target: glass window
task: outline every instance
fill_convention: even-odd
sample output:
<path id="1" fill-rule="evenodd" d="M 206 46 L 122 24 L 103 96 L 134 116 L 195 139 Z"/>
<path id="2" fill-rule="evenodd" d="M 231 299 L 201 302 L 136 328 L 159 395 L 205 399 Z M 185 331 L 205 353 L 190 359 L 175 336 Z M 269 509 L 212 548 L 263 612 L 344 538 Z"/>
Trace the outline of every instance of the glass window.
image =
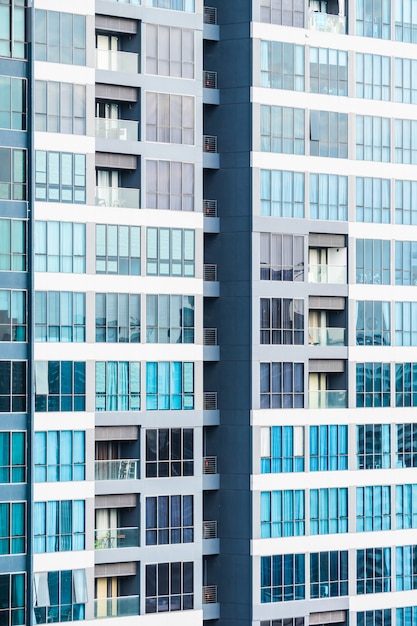
<path id="1" fill-rule="evenodd" d="M 310 489 L 310 535 L 324 534 L 348 533 L 348 488 L 342 488 L 340 489 L 334 488 L 328 489 Z"/>
<path id="2" fill-rule="evenodd" d="M 5 76 L 0 76 L 0 128 L 15 130 L 26 130 L 26 109 L 27 105 L 26 98 L 26 80 L 21 78 Z"/>
<path id="3" fill-rule="evenodd" d="M 285 554 L 287 555 L 265 556 L 261 556 L 261 603 L 268 603 L 297 600 L 301 600 L 305 599 L 305 554 Z"/>
<path id="4" fill-rule="evenodd" d="M 356 239 L 356 282 L 360 284 L 379 284 L 386 285 L 390 284 L 390 240 Z"/>
<path id="5" fill-rule="evenodd" d="M 26 150 L 0 147 L 0 200 L 26 201 L 27 197 L 26 162 Z"/>
<path id="6" fill-rule="evenodd" d="M 261 170 L 261 215 L 265 216 L 288 217 L 293 217 L 300 218 L 304 217 L 305 189 L 304 173 L 291 172 L 275 170 Z"/>
<path id="7" fill-rule="evenodd" d="M 348 216 L 348 177 L 328 174 L 310 174 L 310 219 L 338 220 L 347 220 Z"/>
<path id="8" fill-rule="evenodd" d="M 85 569 L 79 570 L 54 571 L 34 573 L 34 588 L 35 594 L 34 615 L 36 624 L 41 624 L 53 622 L 78 621 L 85 619 L 85 604 L 87 601 L 87 590 Z"/>
<path id="9" fill-rule="evenodd" d="M 26 432 L 0 432 L 0 483 L 22 483 L 26 482 Z"/>
<path id="10" fill-rule="evenodd" d="M 417 8 L 412 0 L 397 0 L 395 3 L 395 40 L 410 43 L 417 43 Z"/>
<path id="11" fill-rule="evenodd" d="M 413 346 L 417 345 L 417 302 L 395 302 L 395 345 L 400 346 Z"/>
<path id="12" fill-rule="evenodd" d="M 140 303 L 141 299 L 140 294 L 96 293 L 96 342 L 140 343 Z"/>
<path id="13" fill-rule="evenodd" d="M 304 449 L 304 426 L 273 426 L 273 427 L 261 427 L 261 473 L 300 472 L 304 471 L 305 456 Z"/>
<path id="14" fill-rule="evenodd" d="M 26 341 L 27 324 L 26 315 L 27 308 L 26 301 L 26 291 L 22 291 L 0 290 L 0 342 L 22 342 Z"/>
<path id="15" fill-rule="evenodd" d="M 47 221 L 35 221 L 35 228 L 34 244 L 35 250 L 35 271 L 44 272 L 85 273 L 86 269 L 86 225 L 81 223 Z"/>
<path id="16" fill-rule="evenodd" d="M 294 154 L 305 154 L 305 111 L 302 109 L 297 109 L 288 107 L 261 105 L 261 150 L 267 152 Z"/>
<path id="17" fill-rule="evenodd" d="M 356 53 L 356 97 L 360 98 L 371 99 L 386 101 L 390 101 L 390 58 L 385 56 L 368 54 Z"/>
<path id="18" fill-rule="evenodd" d="M 156 545 L 186 543 L 194 542 L 193 495 L 173 495 L 169 496 L 146 497 L 146 545 Z"/>
<path id="19" fill-rule="evenodd" d="M 26 271 L 26 232 L 26 221 L 22 220 L 2 219 L 0 221 L 0 271 Z"/>
<path id="20" fill-rule="evenodd" d="M 22 626 L 27 623 L 26 620 L 26 573 L 18 573 L 16 574 L 4 574 L 0 575 L 0 621 L 7 625 Z"/>
<path id="21" fill-rule="evenodd" d="M 261 87 L 300 91 L 304 91 L 304 78 L 305 74 L 304 63 L 304 48 L 303 46 L 286 43 L 267 41 L 261 41 L 260 83 Z"/>
<path id="22" fill-rule="evenodd" d="M 304 236 L 269 233 L 260 233 L 260 280 L 287 281 L 291 281 L 304 282 Z"/>
<path id="23" fill-rule="evenodd" d="M 50 342 L 85 342 L 85 293 L 67 292 L 55 292 L 35 291 L 35 341 Z"/>
<path id="24" fill-rule="evenodd" d="M 34 502 L 34 552 L 38 553 L 85 550 L 85 500 L 63 500 L 61 501 Z"/>
<path id="25" fill-rule="evenodd" d="M 357 613 L 357 626 L 392 626 L 391 615 L 391 609 L 378 609 L 373 611 L 363 611 Z M 398 616 L 397 618 L 397 626 L 400 626 L 400 622 L 398 622 Z M 408 623 L 411 625 L 411 622 Z"/>
<path id="26" fill-rule="evenodd" d="M 348 551 L 332 551 L 330 552 L 310 553 L 310 598 L 319 598 L 334 597 L 348 595 Z"/>
<path id="27" fill-rule="evenodd" d="M 413 285 L 413 286 L 417 285 L 417 242 L 413 241 L 395 241 L 395 285 Z"/>
<path id="28" fill-rule="evenodd" d="M 344 470 L 348 469 L 348 427 L 345 425 L 323 425 L 319 426 L 310 426 L 310 471 L 325 471 Z"/>
<path id="29" fill-rule="evenodd" d="M 348 118 L 347 114 L 323 111 L 310 111 L 310 155 L 317 156 L 339 158 L 348 158 Z"/>
<path id="30" fill-rule="evenodd" d="M 260 344 L 269 344 L 304 345 L 304 299 L 260 298 Z"/>
<path id="31" fill-rule="evenodd" d="M 109 361 L 107 362 L 96 362 L 96 411 L 133 411 L 140 410 L 140 362 L 116 361 Z"/>
<path id="32" fill-rule="evenodd" d="M 390 148 L 391 144 L 390 135 L 390 119 L 371 116 L 356 115 L 356 159 L 360 160 L 382 162 L 390 162 Z"/>
<path id="33" fill-rule="evenodd" d="M 195 127 L 194 118 L 195 101 L 194 97 L 173 94 L 146 92 L 146 107 L 147 111 L 146 124 L 146 137 L 147 141 L 181 144 L 194 145 L 194 131 Z M 169 164 L 170 162 L 161 162 Z"/>
<path id="34" fill-rule="evenodd" d="M 260 498 L 261 538 L 269 538 L 295 536 L 300 536 L 305 534 L 305 494 L 304 490 L 286 490 L 282 491 L 260 492 Z"/>
<path id="35" fill-rule="evenodd" d="M 348 55 L 346 51 L 331 49 L 310 47 L 310 93 L 316 93 L 345 96 L 348 96 Z"/>
<path id="36" fill-rule="evenodd" d="M 417 181 L 396 180 L 395 183 L 395 223 L 400 224 L 413 225 L 417 225 L 417 209 L 414 205 L 412 198 L 416 197 L 417 191 Z"/>
<path id="37" fill-rule="evenodd" d="M 413 590 L 417 588 L 417 545 L 408 545 L 404 546 L 396 547 L 396 591 L 400 591 Z"/>
<path id="38" fill-rule="evenodd" d="M 304 617 L 298 617 L 294 618 L 289 618 L 269 620 L 263 620 L 260 622 L 260 626 L 304 626 Z"/>
<path id="39" fill-rule="evenodd" d="M 86 20 L 85 16 L 37 9 L 35 12 L 35 60 L 74 65 L 86 65 Z"/>
<path id="40" fill-rule="evenodd" d="M 260 408 L 304 408 L 304 363 L 260 363 Z"/>
<path id="41" fill-rule="evenodd" d="M 140 227 L 131 226 L 96 224 L 96 274 L 140 275 L 141 269 L 140 256 Z"/>
<path id="42" fill-rule="evenodd" d="M 366 300 L 366 301 L 356 301 L 356 345 L 388 346 L 391 345 L 390 316 L 391 307 L 390 302 L 386 302 Z"/>
<path id="43" fill-rule="evenodd" d="M 390 363 L 372 362 L 365 363 L 356 363 L 356 407 L 385 407 L 390 406 L 390 390 L 391 386 L 390 379 Z"/>
<path id="44" fill-rule="evenodd" d="M 417 164 L 417 122 L 413 120 L 397 120 L 394 120 L 395 150 L 395 163 L 413 164 Z"/>
<path id="45" fill-rule="evenodd" d="M 417 104 L 417 60 L 413 59 L 394 58 L 394 65 L 395 89 L 395 101 L 398 102 Z"/>
<path id="46" fill-rule="evenodd" d="M 27 390 L 27 363 L 24 361 L 8 361 L 2 360 L 0 363 L 0 413 L 26 413 L 26 408 L 27 398 L 26 394 Z"/>
<path id="47" fill-rule="evenodd" d="M 56 202 L 85 204 L 86 200 L 86 154 L 80 154 L 64 153 L 56 152 L 36 151 L 35 156 L 35 200 L 46 202 Z"/>
<path id="48" fill-rule="evenodd" d="M 195 233 L 193 230 L 179 229 L 159 228 L 147 227 L 147 275 L 160 276 L 175 276 L 194 277 L 195 273 Z"/>
<path id="49" fill-rule="evenodd" d="M 85 411 L 85 362 L 61 361 L 37 361 L 35 364 L 35 411 L 40 412 L 63 411 Z"/>
<path id="50" fill-rule="evenodd" d="M 34 433 L 34 463 L 35 471 L 34 476 L 35 482 L 62 482 L 72 481 L 85 480 L 85 431 L 78 431 L 63 430 L 61 431 L 43 431 Z"/>
<path id="51" fill-rule="evenodd" d="M 408 468 L 417 467 L 417 424 L 405 423 L 396 425 L 396 443 L 395 466 L 398 468 Z"/>
<path id="52" fill-rule="evenodd" d="M 391 490 L 390 486 L 371 486 L 367 487 L 356 487 L 356 532 L 388 530 L 391 530 Z"/>
<path id="53" fill-rule="evenodd" d="M 146 160 L 146 208 L 151 209 L 194 211 L 194 198 L 195 172 L 193 163 L 185 163 L 170 161 L 166 161 Z"/>
<path id="54" fill-rule="evenodd" d="M 395 363 L 395 376 L 396 384 L 395 403 L 395 407 L 406 407 L 417 406 L 417 363 Z"/>
<path id="55" fill-rule="evenodd" d="M 22 59 L 26 58 L 26 31 L 25 12 L 26 0 L 1 0 L 0 5 L 0 56 L 7 57 L 12 57 Z"/>
<path id="56" fill-rule="evenodd" d="M 386 469 L 391 467 L 391 456 L 390 425 L 386 424 L 367 424 L 367 425 L 357 425 L 357 445 L 356 449 L 357 461 L 357 469 Z"/>
<path id="57" fill-rule="evenodd" d="M 396 608 L 396 626 L 415 626 L 417 619 L 417 606 L 410 606 L 402 608 Z M 388 625 L 383 624 L 382 626 L 391 626 L 391 624 L 386 624 Z"/>
<path id="58" fill-rule="evenodd" d="M 35 130 L 40 131 L 81 135 L 86 134 L 86 86 L 77 84 L 46 81 L 35 81 Z M 64 174 L 62 171 L 62 177 L 64 181 Z M 66 155 L 62 155 L 63 160 Z"/>
<path id="59" fill-rule="evenodd" d="M 26 552 L 26 502 L 4 502 L 0 504 L 0 555 L 23 554 Z"/>
<path id="60" fill-rule="evenodd" d="M 161 563 L 146 565 L 146 590 L 145 613 L 153 613 L 169 611 L 189 610 L 194 608 L 194 562 L 173 562 L 171 563 Z"/>
<path id="61" fill-rule="evenodd" d="M 390 0 L 357 0 L 356 7 L 356 34 L 362 36 L 374 38 L 381 38 L 387 40 L 391 39 L 391 34 Z"/>
<path id="62" fill-rule="evenodd" d="M 148 362 L 146 365 L 146 410 L 175 410 L 194 409 L 194 363 L 190 362 Z"/>
<path id="63" fill-rule="evenodd" d="M 194 296 L 168 295 L 163 295 L 146 295 L 146 339 L 147 343 L 194 343 Z"/>
<path id="64" fill-rule="evenodd" d="M 162 428 L 158 429 L 146 429 L 146 478 L 161 477 L 188 476 L 194 476 L 194 441 L 192 428 Z"/>
<path id="65" fill-rule="evenodd" d="M 195 0 L 148 0 L 148 6 L 161 8 L 181 11 L 195 13 Z"/>
<path id="66" fill-rule="evenodd" d="M 185 29 L 153 24 L 147 24 L 146 29 L 146 72 L 149 74 L 187 78 L 191 79 L 194 78 L 195 55 L 194 31 L 190 29 Z"/>
<path id="67" fill-rule="evenodd" d="M 395 507 L 396 529 L 404 529 L 417 528 L 417 484 L 414 484 L 395 485 Z"/>
<path id="68" fill-rule="evenodd" d="M 390 223 L 391 219 L 390 214 L 390 180 L 386 179 L 356 177 L 356 218 L 358 222 L 385 223 Z"/>
<path id="69" fill-rule="evenodd" d="M 260 0 L 260 18 L 261 22 L 304 28 L 304 2 L 301 0 L 292 0 L 287 4 L 283 4 L 281 0 Z"/>

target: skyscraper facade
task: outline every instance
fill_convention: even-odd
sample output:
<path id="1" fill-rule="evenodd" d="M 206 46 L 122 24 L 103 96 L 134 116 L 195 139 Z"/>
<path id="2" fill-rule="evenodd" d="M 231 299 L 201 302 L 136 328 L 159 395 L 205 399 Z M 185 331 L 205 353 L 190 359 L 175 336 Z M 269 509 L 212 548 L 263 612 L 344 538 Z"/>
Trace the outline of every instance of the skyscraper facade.
<path id="1" fill-rule="evenodd" d="M 107 620 L 113 625 L 216 626 L 417 626 L 417 419 L 417 296 L 417 207 L 417 113 L 417 12 L 411 0 L 163 0 L 0 0 L 0 626 Z"/>

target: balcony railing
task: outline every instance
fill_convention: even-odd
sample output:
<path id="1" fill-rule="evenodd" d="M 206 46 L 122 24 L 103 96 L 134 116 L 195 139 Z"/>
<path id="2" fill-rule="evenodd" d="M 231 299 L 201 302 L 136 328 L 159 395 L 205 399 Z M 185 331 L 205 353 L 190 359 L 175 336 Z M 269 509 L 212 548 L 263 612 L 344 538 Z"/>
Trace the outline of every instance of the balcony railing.
<path id="1" fill-rule="evenodd" d="M 95 599 L 95 618 L 102 618 L 119 617 L 139 615 L 140 606 L 139 603 L 139 596 L 127 596 L 121 597 Z"/>
<path id="2" fill-rule="evenodd" d="M 347 390 L 321 390 L 319 391 L 309 391 L 309 408 L 314 409 L 318 408 L 323 409 L 330 409 L 347 408 Z"/>
<path id="3" fill-rule="evenodd" d="M 205 216 L 208 217 L 217 217 L 217 200 L 205 200 L 207 199 L 203 200 L 203 211 Z"/>
<path id="4" fill-rule="evenodd" d="M 210 585 L 206 586 L 203 586 L 202 591 L 202 604 L 208 604 L 217 603 L 217 586 L 215 585 Z"/>
<path id="5" fill-rule="evenodd" d="M 98 206 L 127 208 L 140 208 L 140 189 L 109 187 L 96 187 L 96 193 L 95 204 Z"/>
<path id="6" fill-rule="evenodd" d="M 204 264 L 203 273 L 203 279 L 210 282 L 217 281 L 217 265 L 215 264 Z"/>
<path id="7" fill-rule="evenodd" d="M 126 527 L 128 528 L 106 529 L 95 530 L 95 535 L 94 548 L 97 550 L 105 549 L 124 548 L 139 547 L 139 529 L 136 527 Z"/>
<path id="8" fill-rule="evenodd" d="M 309 283 L 346 284 L 347 279 L 347 270 L 346 266 L 336 266 L 324 264 L 317 265 L 309 265 Z"/>
<path id="9" fill-rule="evenodd" d="M 215 25 L 217 24 L 217 9 L 218 8 L 205 6 L 204 9 L 204 23 Z"/>
<path id="10" fill-rule="evenodd" d="M 203 71 L 203 87 L 205 88 L 212 89 L 216 89 L 218 88 L 217 79 L 217 72 L 213 71 L 205 71 L 207 70 Z"/>
<path id="11" fill-rule="evenodd" d="M 141 0 L 107 0 L 110 1 L 120 3 L 135 5 L 139 5 L 141 4 Z"/>
<path id="12" fill-rule="evenodd" d="M 119 460 L 95 460 L 95 480 L 131 480 L 139 477 L 139 460 L 124 459 Z"/>
<path id="13" fill-rule="evenodd" d="M 138 129 L 139 125 L 137 121 L 100 118 L 96 118 L 96 138 L 121 140 L 136 141 L 138 140 Z"/>
<path id="14" fill-rule="evenodd" d="M 324 327 L 314 328 L 310 327 L 308 340 L 310 345 L 329 346 L 346 346 L 346 328 Z"/>
<path id="15" fill-rule="evenodd" d="M 215 456 L 205 456 L 207 457 L 203 457 L 203 474 L 217 474 L 217 457 Z"/>
<path id="16" fill-rule="evenodd" d="M 312 30 L 340 34 L 346 34 L 346 17 L 337 15 L 329 14 L 321 12 L 309 11 L 308 22 L 308 28 Z"/>
<path id="17" fill-rule="evenodd" d="M 203 521 L 203 539 L 215 539 L 218 537 L 217 528 L 217 521 Z"/>
<path id="18" fill-rule="evenodd" d="M 203 344 L 206 346 L 214 346 L 218 345 L 217 342 L 217 328 L 204 328 L 203 331 Z"/>
<path id="19" fill-rule="evenodd" d="M 204 135 L 203 138 L 203 148 L 204 152 L 209 153 L 217 153 L 217 136 L 208 135 Z"/>
<path id="20" fill-rule="evenodd" d="M 114 71 L 137 74 L 139 71 L 139 56 L 137 53 L 109 50 L 96 49 L 96 69 Z"/>
<path id="21" fill-rule="evenodd" d="M 203 399 L 203 406 L 204 410 L 217 410 L 218 407 L 217 402 L 217 392 L 204 392 Z"/>

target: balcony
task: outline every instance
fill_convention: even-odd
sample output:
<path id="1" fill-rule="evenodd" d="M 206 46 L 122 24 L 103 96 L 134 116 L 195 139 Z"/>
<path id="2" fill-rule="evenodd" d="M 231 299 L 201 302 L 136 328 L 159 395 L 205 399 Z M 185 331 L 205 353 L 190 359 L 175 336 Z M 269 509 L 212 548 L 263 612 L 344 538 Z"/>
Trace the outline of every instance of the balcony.
<path id="1" fill-rule="evenodd" d="M 203 345 L 206 346 L 216 346 L 218 345 L 217 340 L 217 328 L 204 328 L 203 331 Z"/>
<path id="2" fill-rule="evenodd" d="M 218 535 L 217 530 L 217 521 L 203 521 L 203 539 L 206 540 L 217 539 Z"/>
<path id="3" fill-rule="evenodd" d="M 128 73 L 134 74 L 138 74 L 139 70 L 139 56 L 137 53 L 109 50 L 96 49 L 96 70 L 105 70 Z"/>
<path id="4" fill-rule="evenodd" d="M 323 327 L 315 328 L 309 327 L 309 335 L 308 337 L 309 345 L 320 346 L 346 346 L 346 329 L 344 328 Z"/>
<path id="5" fill-rule="evenodd" d="M 346 266 L 336 266 L 324 264 L 314 265 L 309 264 L 308 283 L 335 284 L 346 284 L 347 280 L 347 270 Z"/>
<path id="6" fill-rule="evenodd" d="M 130 141 L 138 141 L 139 124 L 137 121 L 101 118 L 96 118 L 96 138 L 103 139 Z"/>
<path id="7" fill-rule="evenodd" d="M 217 77 L 217 72 L 204 70 L 203 73 L 203 87 L 207 89 L 216 89 L 218 88 Z"/>
<path id="8" fill-rule="evenodd" d="M 109 187 L 96 187 L 96 193 L 95 202 L 96 206 L 130 208 L 136 209 L 140 208 L 140 189 Z"/>
<path id="9" fill-rule="evenodd" d="M 137 6 L 141 5 L 141 0 L 107 0 L 109 1 L 124 4 L 136 5 Z"/>
<path id="10" fill-rule="evenodd" d="M 217 586 L 215 585 L 206 585 L 208 586 L 203 586 L 202 591 L 202 603 L 203 605 L 217 603 Z"/>
<path id="11" fill-rule="evenodd" d="M 217 136 L 209 135 L 204 135 L 203 138 L 203 148 L 205 153 L 208 153 L 215 154 L 218 152 L 217 143 Z"/>
<path id="12" fill-rule="evenodd" d="M 217 8 L 213 7 L 204 6 L 204 23 L 207 24 L 213 25 L 217 25 Z"/>
<path id="13" fill-rule="evenodd" d="M 311 30 L 331 33 L 340 34 L 346 34 L 346 17 L 317 11 L 309 11 L 308 20 L 308 28 Z"/>
<path id="14" fill-rule="evenodd" d="M 203 406 L 204 410 L 216 410 L 218 409 L 217 398 L 217 392 L 204 392 L 203 399 Z"/>
<path id="15" fill-rule="evenodd" d="M 95 460 L 95 480 L 131 480 L 139 478 L 139 460 L 123 459 L 118 460 Z"/>
<path id="16" fill-rule="evenodd" d="M 204 264 L 203 273 L 203 277 L 204 281 L 210 282 L 214 282 L 218 280 L 217 275 L 217 265 L 215 264 Z"/>
<path id="17" fill-rule="evenodd" d="M 98 619 L 103 618 L 117 617 L 134 616 L 139 615 L 140 609 L 139 596 L 125 596 L 123 597 L 95 599 L 95 606 L 94 617 Z"/>
<path id="18" fill-rule="evenodd" d="M 205 200 L 207 199 L 203 200 L 203 212 L 205 217 L 217 218 L 217 200 Z"/>
<path id="19" fill-rule="evenodd" d="M 95 535 L 94 546 L 95 550 L 122 548 L 130 548 L 139 546 L 139 529 L 136 527 L 129 527 L 125 528 L 111 529 L 99 530 L 95 530 Z"/>
<path id="20" fill-rule="evenodd" d="M 347 408 L 347 390 L 320 390 L 318 391 L 309 391 L 309 409 L 336 409 Z"/>
<path id="21" fill-rule="evenodd" d="M 207 457 L 203 457 L 203 474 L 208 475 L 218 474 L 217 473 L 217 456 L 205 456 Z"/>

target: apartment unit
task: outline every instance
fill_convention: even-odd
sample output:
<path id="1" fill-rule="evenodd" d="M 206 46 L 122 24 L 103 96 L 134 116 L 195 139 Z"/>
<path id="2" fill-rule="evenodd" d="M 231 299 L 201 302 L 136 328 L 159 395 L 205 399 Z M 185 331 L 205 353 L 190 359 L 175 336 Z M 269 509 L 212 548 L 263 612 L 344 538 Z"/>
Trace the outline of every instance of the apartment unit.
<path id="1" fill-rule="evenodd" d="M 417 626 L 417 419 L 417 296 L 417 212 L 413 198 L 417 191 L 417 12 L 409 0 L 319 0 L 0 0 L 0 626 L 110 620 L 112 625 L 227 626 Z"/>

